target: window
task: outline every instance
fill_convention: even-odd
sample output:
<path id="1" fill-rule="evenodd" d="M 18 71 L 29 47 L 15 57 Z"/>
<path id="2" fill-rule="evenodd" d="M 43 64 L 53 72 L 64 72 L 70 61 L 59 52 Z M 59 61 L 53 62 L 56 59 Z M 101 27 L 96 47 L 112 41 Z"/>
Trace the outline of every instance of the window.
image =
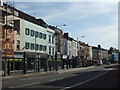
<path id="1" fill-rule="evenodd" d="M 52 44 L 54 44 L 54 36 L 52 36 Z"/>
<path id="2" fill-rule="evenodd" d="M 20 30 L 17 30 L 16 33 L 16 35 L 20 35 Z"/>
<path id="3" fill-rule="evenodd" d="M 35 45 L 35 50 L 38 50 L 38 44 Z"/>
<path id="4" fill-rule="evenodd" d="M 46 39 L 46 34 L 43 34 L 43 39 Z"/>
<path id="5" fill-rule="evenodd" d="M 25 34 L 28 35 L 29 35 L 29 28 L 25 28 Z"/>
<path id="6" fill-rule="evenodd" d="M 31 43 L 31 50 L 34 50 L 34 43 Z"/>
<path id="7" fill-rule="evenodd" d="M 51 36 L 49 34 L 49 44 L 51 41 Z"/>
<path id="8" fill-rule="evenodd" d="M 38 37 L 38 33 L 39 34 L 36 30 L 35 32 L 35 37 Z"/>
<path id="9" fill-rule="evenodd" d="M 34 30 L 31 30 L 31 36 L 34 36 Z"/>
<path id="10" fill-rule="evenodd" d="M 29 49 L 29 45 L 31 45 L 27 42 L 25 42 L 25 48 L 28 49 Z"/>
<path id="11" fill-rule="evenodd" d="M 51 56 L 51 47 L 49 47 L 49 53 Z"/>
<path id="12" fill-rule="evenodd" d="M 43 51 L 46 51 L 47 47 L 46 49 L 46 46 L 43 46 Z"/>
<path id="13" fill-rule="evenodd" d="M 20 50 L 20 40 L 17 40 L 17 47 L 16 45 L 17 50 Z"/>
<path id="14" fill-rule="evenodd" d="M 20 20 L 14 20 L 14 30 L 20 30 Z"/>
<path id="15" fill-rule="evenodd" d="M 54 55 L 54 46 L 52 49 L 52 55 Z"/>
<path id="16" fill-rule="evenodd" d="M 39 36 L 39 38 L 42 38 L 42 33 L 40 31 Z"/>
<path id="17" fill-rule="evenodd" d="M 39 45 L 39 50 L 42 51 L 42 45 Z"/>

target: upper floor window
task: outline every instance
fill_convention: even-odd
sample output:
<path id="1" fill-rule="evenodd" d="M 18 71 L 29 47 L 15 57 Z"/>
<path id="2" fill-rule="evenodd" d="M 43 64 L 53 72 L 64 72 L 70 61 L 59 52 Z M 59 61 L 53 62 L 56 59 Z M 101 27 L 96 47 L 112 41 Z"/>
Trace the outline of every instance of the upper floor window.
<path id="1" fill-rule="evenodd" d="M 18 51 L 19 49 L 20 51 L 20 40 L 17 40 L 17 47 L 16 45 Z"/>
<path id="2" fill-rule="evenodd" d="M 30 43 L 26 42 L 25 43 L 25 48 L 28 49 L 29 49 L 29 47 Z"/>
<path id="3" fill-rule="evenodd" d="M 39 45 L 39 50 L 42 51 L 42 45 Z"/>
<path id="4" fill-rule="evenodd" d="M 30 29 L 29 28 L 25 28 L 25 34 L 28 35 L 29 35 Z"/>
<path id="5" fill-rule="evenodd" d="M 51 56 L 51 47 L 49 47 L 49 53 Z"/>
<path id="6" fill-rule="evenodd" d="M 31 43 L 31 50 L 34 50 L 34 43 Z"/>
<path id="7" fill-rule="evenodd" d="M 20 35 L 20 30 L 16 30 L 16 35 Z"/>
<path id="8" fill-rule="evenodd" d="M 38 50 L 38 44 L 35 45 L 35 50 Z"/>
<path id="9" fill-rule="evenodd" d="M 46 51 L 47 50 L 46 46 L 43 46 L 43 51 Z"/>
<path id="10" fill-rule="evenodd" d="M 34 30 L 31 30 L 31 36 L 34 36 Z"/>
<path id="11" fill-rule="evenodd" d="M 43 34 L 43 39 L 46 39 L 46 34 Z"/>
<path id="12" fill-rule="evenodd" d="M 39 34 L 36 30 L 35 32 L 35 37 L 38 37 L 38 33 Z"/>
<path id="13" fill-rule="evenodd" d="M 51 41 L 51 36 L 49 34 L 49 44 Z"/>
<path id="14" fill-rule="evenodd" d="M 52 55 L 54 55 L 54 46 L 52 49 Z"/>
<path id="15" fill-rule="evenodd" d="M 52 36 L 52 44 L 54 44 L 54 36 Z"/>
<path id="16" fill-rule="evenodd" d="M 39 36 L 39 38 L 42 38 L 42 33 L 40 31 Z"/>

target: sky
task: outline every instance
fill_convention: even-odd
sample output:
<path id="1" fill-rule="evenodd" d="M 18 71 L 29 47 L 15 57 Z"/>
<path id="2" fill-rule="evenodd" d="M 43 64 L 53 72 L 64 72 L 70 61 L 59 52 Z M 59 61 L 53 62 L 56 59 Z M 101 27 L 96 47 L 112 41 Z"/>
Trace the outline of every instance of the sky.
<path id="1" fill-rule="evenodd" d="M 61 25 L 66 24 L 66 26 L 58 26 L 59 28 L 63 30 L 64 33 L 68 32 L 70 37 L 73 37 L 76 41 L 78 36 L 78 40 L 81 41 L 85 42 L 92 46 L 97 46 L 98 44 L 101 45 L 102 48 L 108 49 L 111 47 L 118 48 L 118 3 L 116 2 L 15 2 L 14 4 L 17 9 L 21 10 L 26 13 L 37 18 L 42 18 L 47 24 L 56 26 L 57 25 Z M 83 36 L 85 37 L 82 37 Z"/>

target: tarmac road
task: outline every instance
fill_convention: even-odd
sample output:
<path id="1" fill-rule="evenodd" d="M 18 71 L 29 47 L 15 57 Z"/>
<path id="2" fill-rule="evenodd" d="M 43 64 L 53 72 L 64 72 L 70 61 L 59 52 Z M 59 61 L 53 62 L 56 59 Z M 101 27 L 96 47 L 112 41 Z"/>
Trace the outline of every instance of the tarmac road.
<path id="1" fill-rule="evenodd" d="M 65 90 L 70 90 L 82 88 L 120 88 L 120 65 L 119 65 L 113 68 L 109 71 L 96 78 L 93 79 L 87 82 L 74 86 L 68 89 Z M 107 68 L 109 68 L 108 66 Z"/>
<path id="2" fill-rule="evenodd" d="M 94 78 L 102 75 L 102 74 L 107 72 L 114 67 L 118 66 L 115 64 L 110 64 L 112 65 L 107 65 L 97 66 L 90 68 L 85 69 L 79 68 L 78 70 L 74 70 L 67 72 L 60 72 L 57 74 L 47 76 L 39 77 L 41 76 L 36 77 L 20 78 L 13 78 L 3 79 L 3 85 L 2 83 L 3 89 L 4 90 L 6 88 L 52 88 L 64 90 L 64 89 L 73 88 L 73 86 L 75 86 L 79 84 L 90 80 Z M 86 87 L 87 83 L 85 86 L 82 87 Z M 117 84 L 116 82 L 115 84 Z"/>

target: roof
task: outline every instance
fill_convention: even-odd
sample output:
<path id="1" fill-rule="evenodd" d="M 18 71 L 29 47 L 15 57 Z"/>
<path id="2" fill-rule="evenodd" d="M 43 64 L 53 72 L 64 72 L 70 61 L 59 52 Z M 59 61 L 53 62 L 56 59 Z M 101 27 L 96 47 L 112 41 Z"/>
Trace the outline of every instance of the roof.
<path id="1" fill-rule="evenodd" d="M 13 7 L 4 3 L 4 7 L 5 6 L 7 5 L 9 9 L 10 8 L 15 10 L 14 11 L 18 12 L 20 14 L 17 16 L 15 16 L 25 20 L 33 23 L 41 26 L 45 28 L 47 28 L 47 26 L 48 26 L 44 20 L 40 18 L 41 19 L 36 19 L 36 18 L 24 12 L 17 9 Z"/>

